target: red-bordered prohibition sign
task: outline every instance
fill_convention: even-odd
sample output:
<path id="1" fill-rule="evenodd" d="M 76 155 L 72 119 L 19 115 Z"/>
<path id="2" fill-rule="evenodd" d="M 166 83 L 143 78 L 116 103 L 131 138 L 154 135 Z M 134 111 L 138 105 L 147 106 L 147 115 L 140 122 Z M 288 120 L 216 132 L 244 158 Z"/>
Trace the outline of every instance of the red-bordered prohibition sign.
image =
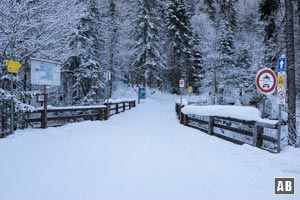
<path id="1" fill-rule="evenodd" d="M 264 94 L 269 95 L 267 94 L 272 94 L 275 90 L 277 84 L 277 80 L 276 75 L 272 70 L 268 68 L 264 68 L 257 73 L 255 83 L 256 83 L 256 87 Z"/>

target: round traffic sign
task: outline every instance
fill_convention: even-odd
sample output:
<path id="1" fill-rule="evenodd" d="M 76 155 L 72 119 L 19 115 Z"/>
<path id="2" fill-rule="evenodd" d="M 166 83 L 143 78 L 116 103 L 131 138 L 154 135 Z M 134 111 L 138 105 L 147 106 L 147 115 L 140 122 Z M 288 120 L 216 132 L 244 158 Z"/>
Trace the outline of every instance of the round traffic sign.
<path id="1" fill-rule="evenodd" d="M 278 92 L 278 98 L 281 99 L 285 99 L 285 91 L 282 90 Z"/>
<path id="2" fill-rule="evenodd" d="M 185 84 L 184 83 L 184 79 L 180 79 L 179 86 L 179 87 L 183 88 Z"/>
<path id="3" fill-rule="evenodd" d="M 255 80 L 256 86 L 262 93 L 267 95 L 272 94 L 275 90 L 277 82 L 276 75 L 272 70 L 268 68 L 264 68 L 257 73 L 256 78 L 256 82 Z"/>

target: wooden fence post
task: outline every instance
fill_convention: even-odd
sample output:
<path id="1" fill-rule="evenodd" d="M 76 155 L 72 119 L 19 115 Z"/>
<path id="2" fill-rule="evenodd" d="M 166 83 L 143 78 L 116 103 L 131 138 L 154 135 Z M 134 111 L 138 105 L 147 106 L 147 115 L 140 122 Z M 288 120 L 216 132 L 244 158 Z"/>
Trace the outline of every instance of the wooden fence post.
<path id="1" fill-rule="evenodd" d="M 125 112 L 126 108 L 125 102 L 123 102 L 123 112 Z"/>
<path id="2" fill-rule="evenodd" d="M 184 115 L 181 111 L 180 116 L 180 123 L 183 124 L 184 124 Z"/>
<path id="3" fill-rule="evenodd" d="M 108 120 L 110 111 L 110 104 L 107 104 L 105 115 L 105 120 Z"/>
<path id="4" fill-rule="evenodd" d="M 103 110 L 101 107 L 98 111 L 98 113 L 97 120 L 101 120 L 102 122 L 103 118 Z"/>
<path id="5" fill-rule="evenodd" d="M 214 117 L 213 116 L 209 116 L 208 130 L 208 134 L 211 135 L 215 134 L 214 133 Z"/>
<path id="6" fill-rule="evenodd" d="M 131 109 L 131 102 L 129 100 L 128 104 L 129 102 L 129 109 Z"/>
<path id="7" fill-rule="evenodd" d="M 263 139 L 262 137 L 264 129 L 263 127 L 259 126 L 257 126 L 255 132 L 256 130 L 256 142 L 255 146 L 260 148 L 261 146 L 262 148 L 263 143 Z"/>
<path id="8" fill-rule="evenodd" d="M 184 117 L 184 122 L 183 122 L 186 127 L 188 123 L 188 115 L 183 115 Z"/>
<path id="9" fill-rule="evenodd" d="M 116 106 L 115 110 L 116 108 L 116 114 L 120 113 L 119 112 L 119 107 L 117 102 Z"/>

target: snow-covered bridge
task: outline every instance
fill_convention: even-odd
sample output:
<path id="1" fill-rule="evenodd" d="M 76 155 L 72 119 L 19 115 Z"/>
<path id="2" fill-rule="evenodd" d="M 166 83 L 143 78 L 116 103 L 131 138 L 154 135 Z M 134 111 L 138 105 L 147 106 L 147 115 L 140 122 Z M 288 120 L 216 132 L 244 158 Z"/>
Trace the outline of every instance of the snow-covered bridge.
<path id="1" fill-rule="evenodd" d="M 300 197 L 299 185 L 296 185 L 296 196 L 274 196 L 274 176 L 296 177 L 296 184 L 300 179 L 300 149 L 286 148 L 279 154 L 273 154 L 247 145 L 239 146 L 206 134 L 202 134 L 197 130 L 179 124 L 174 111 L 174 97 L 165 96 L 160 98 L 148 99 L 132 110 L 122 114 L 111 117 L 109 121 L 88 121 L 71 124 L 57 128 L 49 128 L 45 130 L 35 129 L 26 129 L 0 141 L 0 200 L 100 200 L 164 200 L 169 199 L 176 200 L 223 199 L 221 200 L 246 199 L 252 200 L 257 199 L 296 199 Z"/>

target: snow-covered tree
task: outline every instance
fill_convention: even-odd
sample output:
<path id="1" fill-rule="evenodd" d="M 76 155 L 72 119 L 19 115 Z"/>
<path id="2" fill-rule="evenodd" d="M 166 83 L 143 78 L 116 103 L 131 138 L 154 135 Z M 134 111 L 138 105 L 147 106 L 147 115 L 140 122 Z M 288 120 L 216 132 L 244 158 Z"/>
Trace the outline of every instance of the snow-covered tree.
<path id="1" fill-rule="evenodd" d="M 100 64 L 101 58 L 101 42 L 102 40 L 99 23 L 100 24 L 98 2 L 94 0 L 91 1 L 79 0 L 74 2 L 78 12 L 77 18 L 73 19 L 77 23 L 72 32 L 67 39 L 68 43 L 67 49 L 71 54 L 65 63 L 64 68 L 65 75 L 63 79 L 67 82 L 64 84 L 65 98 L 68 94 L 72 94 L 72 102 L 78 104 L 86 103 L 91 104 L 97 102 L 101 97 L 101 92 L 104 86 L 103 79 L 103 68 Z M 72 87 L 71 91 L 69 91 L 70 87 Z"/>
<path id="2" fill-rule="evenodd" d="M 169 57 L 168 61 L 170 70 L 169 81 L 170 79 L 170 85 L 172 89 L 172 93 L 179 93 L 179 86 L 178 88 L 179 80 L 182 78 L 186 80 L 188 84 L 193 84 L 193 73 L 194 68 L 193 64 L 192 45 L 193 39 L 191 23 L 191 15 L 187 11 L 187 6 L 183 0 L 170 0 L 168 3 L 166 13 L 166 23 L 168 39 L 168 50 Z"/>
<path id="3" fill-rule="evenodd" d="M 135 1 L 132 5 L 135 11 L 135 17 L 132 23 L 132 28 L 129 35 L 133 42 L 131 46 L 133 53 L 130 58 L 131 62 L 131 69 L 132 73 L 131 77 L 139 83 L 142 83 L 145 87 L 146 83 L 151 87 L 154 87 L 159 85 L 163 79 L 164 72 L 166 68 L 166 64 L 165 57 L 161 44 L 163 44 L 162 36 L 160 34 L 162 21 L 159 17 L 159 11 L 158 7 L 159 3 L 157 0 L 138 0 L 140 1 Z"/>

